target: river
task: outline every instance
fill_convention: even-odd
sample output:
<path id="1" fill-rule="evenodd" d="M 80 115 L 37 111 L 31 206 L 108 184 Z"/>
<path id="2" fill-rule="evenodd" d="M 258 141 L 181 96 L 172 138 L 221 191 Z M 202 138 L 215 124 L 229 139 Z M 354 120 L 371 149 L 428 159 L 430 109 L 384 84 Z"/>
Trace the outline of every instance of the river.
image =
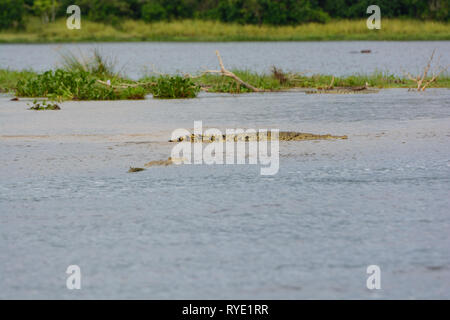
<path id="1" fill-rule="evenodd" d="M 46 298 L 229 299 L 363 298 L 368 299 L 450 298 L 450 139 L 450 90 L 430 89 L 423 93 L 409 92 L 405 89 L 391 89 L 375 94 L 351 95 L 308 95 L 298 92 L 231 95 L 201 93 L 198 99 L 163 101 L 149 98 L 143 101 L 83 102 L 63 102 L 60 111 L 29 111 L 25 101 L 14 102 L 4 95 L 0 99 L 0 298 Z M 192 129 L 195 120 L 210 128 L 273 128 L 325 134 L 348 135 L 348 140 L 281 142 L 279 172 L 272 176 L 261 176 L 258 165 L 187 165 L 149 168 L 143 172 L 127 173 L 129 166 L 142 167 L 147 161 L 167 159 L 173 146 L 168 141 L 172 131 L 178 128 Z M 66 287 L 68 265 L 79 265 L 82 275 L 82 289 L 70 291 Z M 366 267 L 377 264 L 381 271 L 381 290 L 368 290 Z M 187 44 L 188 48 L 205 46 L 205 55 L 218 46 L 232 62 L 232 44 Z M 359 43 L 351 46 L 376 50 L 389 45 Z M 364 59 L 370 55 L 348 54 L 355 59 Z M 143 47 L 153 44 L 134 44 Z"/>
<path id="2" fill-rule="evenodd" d="M 128 43 L 88 43 L 66 44 L 0 44 L 0 68 L 20 69 L 30 69 L 42 71 L 57 67 L 63 52 L 70 52 L 77 56 L 89 57 L 95 48 L 114 63 L 115 70 L 135 79 L 139 78 L 153 71 L 165 73 L 194 73 L 207 69 L 219 69 L 214 50 L 219 50 L 228 69 L 238 68 L 265 73 L 269 73 L 272 66 L 276 66 L 286 71 L 328 74 L 338 76 L 358 73 L 367 74 L 377 71 L 403 76 L 405 71 L 412 73 L 420 72 L 426 64 L 433 50 L 436 49 L 436 58 L 440 57 L 440 66 L 450 65 L 450 41 L 410 41 L 406 42 L 384 41 L 341 41 L 337 42 L 253 42 L 197 43 L 144 42 Z M 370 54 L 363 54 L 360 50 L 371 50 Z"/>

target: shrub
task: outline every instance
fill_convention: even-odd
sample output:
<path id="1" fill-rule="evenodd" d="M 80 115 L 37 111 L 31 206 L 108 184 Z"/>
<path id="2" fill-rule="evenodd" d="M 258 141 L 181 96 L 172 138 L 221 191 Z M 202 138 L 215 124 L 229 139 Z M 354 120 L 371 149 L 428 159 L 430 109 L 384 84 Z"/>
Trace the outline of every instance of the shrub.
<path id="1" fill-rule="evenodd" d="M 156 85 L 152 89 L 152 93 L 155 98 L 165 99 L 186 98 L 195 98 L 200 90 L 200 87 L 195 84 L 190 78 L 186 78 L 179 76 L 161 76 L 157 81 Z"/>
<path id="2" fill-rule="evenodd" d="M 5 29 L 17 27 L 21 26 L 23 18 L 24 12 L 24 4 L 23 0 L 0 0 L 0 29 Z"/>
<path id="3" fill-rule="evenodd" d="M 152 22 L 156 21 L 165 20 L 167 17 L 167 13 L 164 7 L 160 4 L 156 2 L 152 2 L 145 4 L 142 8 L 142 19 L 147 22 Z"/>
<path id="4" fill-rule="evenodd" d="M 137 87 L 122 89 L 116 89 L 112 86 L 107 86 L 97 83 L 97 78 L 85 71 L 69 71 L 58 69 L 58 70 L 45 72 L 25 81 L 21 80 L 18 82 L 16 92 L 17 96 L 28 97 L 47 97 L 59 100 L 67 99 L 72 100 L 108 100 L 131 99 L 143 99 L 145 96 L 145 88 Z"/>
<path id="5" fill-rule="evenodd" d="M 122 18 L 131 16 L 132 14 L 128 1 L 118 0 L 98 0 L 94 1 L 90 0 L 82 0 L 78 3 L 83 13 L 87 11 L 87 16 L 94 21 L 99 21 L 108 22 L 112 24 L 119 24 Z"/>

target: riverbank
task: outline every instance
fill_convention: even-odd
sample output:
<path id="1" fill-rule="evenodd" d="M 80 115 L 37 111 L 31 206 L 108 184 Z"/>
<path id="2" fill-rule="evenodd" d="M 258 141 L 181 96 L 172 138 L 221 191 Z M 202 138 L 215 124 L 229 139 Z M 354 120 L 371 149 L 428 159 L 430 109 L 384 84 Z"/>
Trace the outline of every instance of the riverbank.
<path id="1" fill-rule="evenodd" d="M 171 92 L 175 90 L 187 91 L 188 87 L 195 86 L 204 91 L 215 93 L 230 93 L 234 94 L 250 92 L 248 88 L 238 84 L 235 80 L 224 76 L 206 74 L 198 77 L 193 77 L 191 81 L 180 83 L 181 77 L 161 76 L 145 77 L 135 82 L 123 77 L 114 77 L 110 83 L 114 86 L 104 93 L 106 77 L 88 73 L 85 88 L 85 94 L 80 95 L 80 80 L 67 83 L 68 77 L 78 77 L 77 73 L 63 72 L 64 82 L 60 76 L 38 76 L 38 73 L 31 70 L 17 71 L 0 69 L 0 92 L 6 92 L 23 97 L 47 97 L 52 98 L 59 97 L 65 100 L 109 100 L 132 99 L 143 99 L 146 94 L 155 94 L 155 90 L 151 90 L 150 84 L 160 92 Z M 417 88 L 416 83 L 406 77 L 401 77 L 386 73 L 378 72 L 370 74 L 358 74 L 340 77 L 329 75 L 314 74 L 308 75 L 301 73 L 284 72 L 279 69 L 274 68 L 271 73 L 260 73 L 243 70 L 233 70 L 234 74 L 244 81 L 264 91 L 281 91 L 315 89 L 349 88 L 364 87 L 383 89 L 394 88 Z M 450 76 L 446 73 L 430 84 L 428 88 L 450 88 Z M 65 87 L 64 94 L 52 90 L 61 86 Z M 71 90 L 70 83 L 74 83 L 75 89 Z M 177 97 L 177 95 L 169 96 L 164 98 Z M 101 82 L 91 83 L 96 79 Z M 127 89 L 127 85 L 134 86 Z M 195 93 L 190 97 L 196 97 Z"/>
<path id="2" fill-rule="evenodd" d="M 30 43 L 87 42 L 100 41 L 104 42 L 123 41 L 303 41 L 358 40 L 450 40 L 450 24 L 442 22 L 393 19 L 382 19 L 382 30 L 369 30 L 366 25 L 366 19 L 333 21 L 323 24 L 311 23 L 295 26 L 273 26 L 243 25 L 213 21 L 187 20 L 181 21 L 146 23 L 142 21 L 126 20 L 118 25 L 112 25 L 82 20 L 82 28 L 78 30 L 67 30 L 65 19 L 59 19 L 55 23 L 43 24 L 38 19 L 30 18 L 23 30 L 5 30 L 0 32 L 0 43 Z"/>

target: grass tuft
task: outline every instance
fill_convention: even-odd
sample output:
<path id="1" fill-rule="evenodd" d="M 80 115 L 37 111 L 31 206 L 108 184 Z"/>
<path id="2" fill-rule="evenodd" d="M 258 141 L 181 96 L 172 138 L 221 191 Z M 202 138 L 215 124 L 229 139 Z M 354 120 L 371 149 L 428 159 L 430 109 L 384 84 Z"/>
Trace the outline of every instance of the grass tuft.
<path id="1" fill-rule="evenodd" d="M 82 71 L 87 72 L 94 76 L 104 79 L 105 78 L 116 78 L 117 74 L 114 71 L 114 65 L 113 61 L 109 59 L 102 55 L 98 49 L 94 49 L 93 52 L 92 57 L 86 58 L 81 55 L 81 57 L 76 56 L 75 54 L 70 51 L 65 51 L 60 53 L 62 58 L 63 68 L 68 71 Z"/>
<path id="2" fill-rule="evenodd" d="M 154 97 L 160 99 L 166 99 L 195 98 L 200 91 L 200 87 L 193 82 L 192 79 L 179 76 L 160 76 L 157 80 L 151 91 Z"/>
<path id="3" fill-rule="evenodd" d="M 25 81 L 37 75 L 36 74 L 36 73 L 30 70 L 17 71 L 6 69 L 0 69 L 0 93 L 3 92 L 12 92 L 16 90 L 18 81 L 21 80 L 25 80 Z"/>

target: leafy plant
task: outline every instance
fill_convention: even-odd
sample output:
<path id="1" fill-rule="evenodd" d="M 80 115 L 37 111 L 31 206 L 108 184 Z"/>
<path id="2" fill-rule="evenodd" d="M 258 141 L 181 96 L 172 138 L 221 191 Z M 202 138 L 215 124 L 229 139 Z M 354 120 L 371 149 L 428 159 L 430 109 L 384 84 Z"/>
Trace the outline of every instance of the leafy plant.
<path id="1" fill-rule="evenodd" d="M 60 101 L 65 100 L 108 100 L 131 99 L 143 99 L 146 93 L 144 88 L 139 87 L 127 88 L 115 88 L 113 85 L 107 86 L 97 83 L 97 78 L 88 72 L 84 71 L 69 71 L 58 69 L 58 70 L 45 72 L 27 80 L 20 80 L 17 84 L 16 92 L 17 96 L 28 97 L 48 97 L 52 99 Z"/>
<path id="2" fill-rule="evenodd" d="M 41 16 L 41 19 L 43 23 L 47 23 L 51 20 L 53 23 L 55 20 L 57 7 L 59 6 L 58 1 L 54 0 L 34 0 L 33 4 L 32 9 L 35 13 Z"/>
<path id="3" fill-rule="evenodd" d="M 23 0 L 0 0 L 0 29 L 5 29 L 10 28 L 17 27 L 21 25 L 23 21 L 23 17 L 25 13 Z"/>
<path id="4" fill-rule="evenodd" d="M 142 8 L 142 19 L 147 22 L 151 22 L 165 20 L 167 17 L 166 9 L 159 3 L 157 2 L 150 2 L 145 4 L 144 4 Z"/>
<path id="5" fill-rule="evenodd" d="M 156 84 L 152 88 L 152 93 L 155 98 L 165 99 L 188 98 L 195 98 L 200 91 L 200 87 L 193 82 L 192 79 L 183 77 L 178 75 L 176 76 L 162 76 L 158 78 Z"/>
<path id="6" fill-rule="evenodd" d="M 43 100 L 43 101 L 34 100 L 32 104 L 27 104 L 30 106 L 29 110 L 61 110 L 60 106 L 54 102 L 52 101 L 47 101 Z"/>

